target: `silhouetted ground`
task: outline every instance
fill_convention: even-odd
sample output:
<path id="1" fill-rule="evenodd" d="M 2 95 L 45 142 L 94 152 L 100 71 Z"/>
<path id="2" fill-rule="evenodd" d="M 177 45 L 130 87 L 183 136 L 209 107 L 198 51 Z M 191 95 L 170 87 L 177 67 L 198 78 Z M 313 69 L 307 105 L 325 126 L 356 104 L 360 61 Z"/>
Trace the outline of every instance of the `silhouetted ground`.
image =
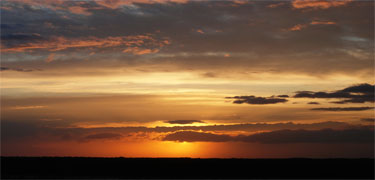
<path id="1" fill-rule="evenodd" d="M 155 179 L 160 178 L 218 178 L 222 179 L 227 178 L 249 178 L 264 179 L 293 178 L 304 179 L 315 178 L 364 179 L 374 179 L 374 159 L 201 159 L 179 158 L 93 158 L 71 157 L 1 157 L 1 179 L 18 178 L 33 178 L 37 179 L 48 178 L 70 179 L 85 178 L 109 178 L 113 179 L 124 178 L 151 178 Z"/>

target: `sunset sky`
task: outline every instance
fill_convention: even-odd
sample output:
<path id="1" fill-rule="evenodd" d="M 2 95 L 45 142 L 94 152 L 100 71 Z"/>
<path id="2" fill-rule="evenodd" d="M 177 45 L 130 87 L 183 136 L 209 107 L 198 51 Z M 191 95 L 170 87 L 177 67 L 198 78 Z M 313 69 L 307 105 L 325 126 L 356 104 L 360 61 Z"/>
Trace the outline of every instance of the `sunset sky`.
<path id="1" fill-rule="evenodd" d="M 93 156 L 227 158 L 346 157 L 353 158 L 374 156 L 374 1 L 339 1 L 304 0 L 284 1 L 235 0 L 231 1 L 183 0 L 45 0 L 1 0 L 1 156 Z"/>

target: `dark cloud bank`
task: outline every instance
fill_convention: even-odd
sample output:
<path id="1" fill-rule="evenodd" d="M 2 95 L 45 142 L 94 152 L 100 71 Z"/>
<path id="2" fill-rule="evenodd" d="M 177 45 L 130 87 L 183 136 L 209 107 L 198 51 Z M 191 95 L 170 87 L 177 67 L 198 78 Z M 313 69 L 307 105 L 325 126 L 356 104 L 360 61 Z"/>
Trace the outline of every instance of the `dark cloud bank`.
<path id="1" fill-rule="evenodd" d="M 165 121 L 165 123 L 174 124 L 187 124 L 200 123 L 204 123 L 203 121 L 199 120 L 172 120 L 170 121 Z"/>
<path id="2" fill-rule="evenodd" d="M 332 102 L 338 104 L 353 103 L 357 103 L 374 102 L 375 97 L 374 94 L 375 90 L 374 85 L 366 84 L 359 84 L 361 85 L 350 86 L 350 87 L 332 92 L 327 92 L 319 91 L 321 92 L 303 91 L 298 91 L 294 97 L 295 98 L 312 98 L 331 99 L 335 98 L 340 99 L 345 99 L 343 100 Z"/>
<path id="3" fill-rule="evenodd" d="M 361 111 L 374 109 L 374 107 L 341 107 L 343 108 L 339 107 L 330 107 L 326 108 L 313 108 L 309 110 L 320 111 Z"/>
<path id="4" fill-rule="evenodd" d="M 165 141 L 178 141 L 195 142 L 199 141 L 212 142 L 222 142 L 235 141 L 246 142 L 269 143 L 374 143 L 374 129 L 363 129 L 357 129 L 335 130 L 330 129 L 316 130 L 281 130 L 269 132 L 260 133 L 246 136 L 246 135 L 231 136 L 227 135 L 221 135 L 209 133 L 202 132 L 186 131 L 181 131 L 169 134 L 162 139 Z"/>
<path id="5" fill-rule="evenodd" d="M 236 96 L 232 97 L 226 97 L 226 99 L 237 99 L 232 102 L 235 104 L 244 104 L 242 103 L 251 104 L 270 104 L 283 103 L 288 101 L 287 99 L 274 97 L 274 96 L 269 97 L 265 97 L 247 96 Z M 281 95 L 282 97 L 286 95 Z M 280 97 L 279 95 L 278 97 Z"/>
<path id="6" fill-rule="evenodd" d="M 266 123 L 246 124 L 222 125 L 198 126 L 184 126 L 164 127 L 166 126 L 158 127 L 114 127 L 92 128 L 65 128 L 49 127 L 43 124 L 43 122 L 22 122 L 2 121 L 1 134 L 2 142 L 33 141 L 33 140 L 46 141 L 61 141 L 70 140 L 77 141 L 115 139 L 125 137 L 134 133 L 172 133 L 182 131 L 193 131 L 216 132 L 220 132 L 243 131 L 251 133 L 255 133 L 259 131 L 266 131 L 295 130 L 299 130 L 303 129 L 309 131 L 318 131 L 322 129 L 334 129 L 332 130 L 371 128 L 373 126 L 355 125 L 342 122 L 324 122 L 308 124 L 284 123 L 280 123 L 270 124 Z"/>

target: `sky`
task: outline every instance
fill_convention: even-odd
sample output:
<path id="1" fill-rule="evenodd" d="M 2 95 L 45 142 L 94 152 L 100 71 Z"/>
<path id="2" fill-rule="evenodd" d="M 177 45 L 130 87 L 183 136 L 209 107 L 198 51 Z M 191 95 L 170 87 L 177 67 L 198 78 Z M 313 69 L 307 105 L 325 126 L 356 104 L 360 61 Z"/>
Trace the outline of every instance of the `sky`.
<path id="1" fill-rule="evenodd" d="M 290 158 L 294 157 L 327 158 L 340 157 L 351 158 L 374 157 L 374 2 L 346 0 L 336 1 L 311 0 L 271 1 L 246 0 L 218 1 L 196 0 L 66 0 L 1 0 L 1 16 L 1 155 L 8 156 L 173 157 L 210 158 Z"/>

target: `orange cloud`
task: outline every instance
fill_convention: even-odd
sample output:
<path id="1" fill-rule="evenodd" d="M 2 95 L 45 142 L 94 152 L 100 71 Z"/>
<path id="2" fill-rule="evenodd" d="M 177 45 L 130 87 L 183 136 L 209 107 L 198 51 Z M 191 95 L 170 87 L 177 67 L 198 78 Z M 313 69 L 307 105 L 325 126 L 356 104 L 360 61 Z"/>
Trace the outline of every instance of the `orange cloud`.
<path id="1" fill-rule="evenodd" d="M 20 106 L 10 107 L 10 109 L 15 110 L 22 110 L 33 109 L 37 109 L 46 108 L 46 106 L 42 106 L 38 105 L 36 106 Z"/>
<path id="2" fill-rule="evenodd" d="M 55 11 L 59 10 L 63 10 L 68 11 L 74 14 L 85 15 L 89 15 L 93 14 L 88 11 L 90 9 L 101 9 L 103 8 L 116 9 L 124 5 L 130 5 L 135 3 L 146 4 L 154 4 L 158 3 L 162 4 L 167 3 L 185 3 L 189 0 L 104 0 L 82 1 L 77 1 L 55 0 L 4 0 L 4 2 L 9 2 L 13 3 L 24 4 L 37 7 L 42 7 L 50 9 Z M 1 10 L 2 9 L 12 10 L 12 6 L 7 6 L 7 4 L 2 4 Z M 88 5 L 93 2 L 102 7 L 86 6 L 84 5 Z"/>
<path id="3" fill-rule="evenodd" d="M 135 55 L 140 55 L 154 53 L 156 53 L 160 50 L 158 49 L 144 49 L 136 47 L 130 47 L 126 49 L 121 52 L 127 53 L 131 53 Z"/>
<path id="4" fill-rule="evenodd" d="M 302 30 L 302 29 L 307 27 L 307 25 L 302 24 L 298 24 L 288 29 L 288 31 L 298 31 Z"/>
<path id="5" fill-rule="evenodd" d="M 171 3 L 185 3 L 189 1 L 187 0 L 95 0 L 95 3 L 101 6 L 112 9 L 116 9 L 122 6 L 126 5 L 130 5 L 135 3 L 144 4 L 153 4 L 160 3 L 158 4 Z"/>
<path id="6" fill-rule="evenodd" d="M 195 31 L 201 34 L 204 34 L 204 31 L 200 29 L 198 29 Z"/>
<path id="7" fill-rule="evenodd" d="M 54 59 L 54 55 L 56 54 L 51 53 L 53 54 L 51 54 L 46 58 L 45 62 L 49 63 L 53 61 Z"/>
<path id="8" fill-rule="evenodd" d="M 342 6 L 347 4 L 353 0 L 339 0 L 341 1 L 335 0 L 295 0 L 292 2 L 292 6 L 297 9 L 309 8 L 318 9 L 327 9 L 331 7 L 333 7 Z"/>
<path id="9" fill-rule="evenodd" d="M 272 8 L 275 8 L 281 6 L 285 4 L 285 2 L 281 2 L 279 3 L 271 4 L 266 7 Z"/>
<path id="10" fill-rule="evenodd" d="M 158 52 L 160 48 L 171 43 L 167 40 L 159 40 L 150 35 L 137 35 L 135 36 L 128 36 L 112 37 L 102 38 L 92 37 L 81 39 L 68 39 L 64 37 L 56 37 L 52 38 L 48 41 L 40 41 L 23 44 L 19 45 L 19 46 L 7 48 L 2 45 L 1 52 L 21 52 L 39 50 L 55 51 L 59 51 L 71 48 L 92 48 L 125 47 L 133 49 L 134 50 L 123 50 L 126 52 L 131 52 L 134 54 L 145 54 L 149 51 L 145 51 L 145 49 L 153 49 L 149 52 Z M 50 56 L 47 60 L 52 60 L 54 56 Z"/>
<path id="11" fill-rule="evenodd" d="M 298 24 L 286 30 L 289 31 L 299 31 L 303 29 L 308 27 L 310 25 L 332 25 L 336 24 L 336 22 L 330 21 L 319 21 L 315 20 L 310 23 L 308 24 Z"/>
<path id="12" fill-rule="evenodd" d="M 37 7 L 42 7 L 50 9 L 55 11 L 59 10 L 63 10 L 68 11 L 74 14 L 87 15 L 92 15 L 90 14 L 92 13 L 88 12 L 88 8 L 81 6 L 87 4 L 88 4 L 88 2 L 80 1 L 75 1 L 55 0 L 51 1 L 39 0 L 12 0 L 10 1 L 3 1 L 5 2 L 9 2 L 13 3 L 24 4 Z M 5 5 L 7 4 L 2 4 L 6 7 L 9 7 Z"/>
<path id="13" fill-rule="evenodd" d="M 93 14 L 87 11 L 89 9 L 85 8 L 84 8 L 80 6 L 71 6 L 73 7 L 68 7 L 68 9 L 71 13 L 85 15 L 90 15 Z"/>
<path id="14" fill-rule="evenodd" d="M 333 25 L 337 23 L 330 21 L 329 21 L 313 21 L 309 24 L 314 25 Z"/>

